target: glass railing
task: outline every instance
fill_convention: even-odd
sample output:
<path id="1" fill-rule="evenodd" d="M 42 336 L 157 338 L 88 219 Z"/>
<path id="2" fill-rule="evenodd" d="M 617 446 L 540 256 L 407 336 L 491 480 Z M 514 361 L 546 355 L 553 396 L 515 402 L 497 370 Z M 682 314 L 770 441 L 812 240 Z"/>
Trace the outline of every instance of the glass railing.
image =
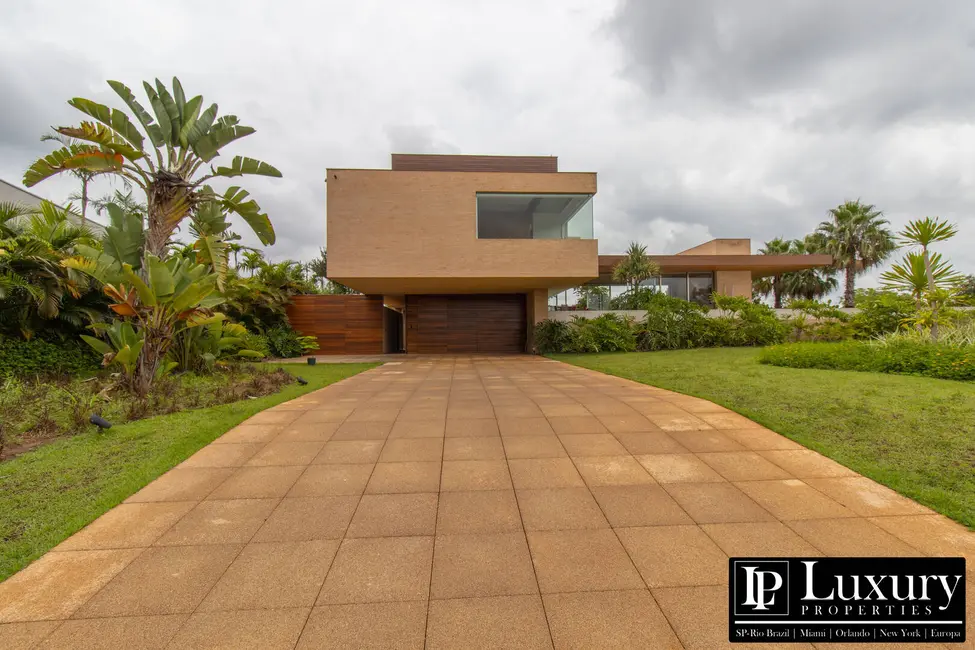
<path id="1" fill-rule="evenodd" d="M 588 194 L 549 194 L 477 193 L 477 237 L 484 239 L 593 239 L 593 196 Z"/>
<path id="2" fill-rule="evenodd" d="M 715 289 L 714 274 L 709 272 L 693 272 L 689 273 L 667 274 L 642 282 L 640 292 L 635 295 L 629 287 L 613 284 L 598 285 L 592 284 L 551 293 L 549 297 L 549 309 L 557 311 L 574 311 L 639 310 L 640 293 L 647 290 L 693 302 L 706 307 L 712 307 L 712 295 Z"/>

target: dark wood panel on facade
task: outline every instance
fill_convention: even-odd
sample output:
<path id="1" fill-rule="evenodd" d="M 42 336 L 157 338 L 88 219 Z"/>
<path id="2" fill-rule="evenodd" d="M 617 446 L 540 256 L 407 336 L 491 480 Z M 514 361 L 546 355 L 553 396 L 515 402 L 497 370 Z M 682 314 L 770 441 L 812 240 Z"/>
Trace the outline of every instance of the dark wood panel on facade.
<path id="1" fill-rule="evenodd" d="M 526 299 L 524 294 L 491 294 L 487 295 L 410 295 L 406 297 L 407 352 L 416 354 L 473 353 L 519 353 L 524 351 L 527 332 Z"/>
<path id="2" fill-rule="evenodd" d="M 316 337 L 320 346 L 313 354 L 383 354 L 383 300 L 381 296 L 347 295 L 300 295 L 292 297 L 292 302 L 287 308 L 288 318 L 293 328 L 305 335 Z"/>
<path id="3" fill-rule="evenodd" d="M 532 172 L 554 173 L 558 171 L 557 156 L 500 156 L 421 154 L 391 154 L 391 169 L 395 171 L 436 171 L 459 172 Z"/>

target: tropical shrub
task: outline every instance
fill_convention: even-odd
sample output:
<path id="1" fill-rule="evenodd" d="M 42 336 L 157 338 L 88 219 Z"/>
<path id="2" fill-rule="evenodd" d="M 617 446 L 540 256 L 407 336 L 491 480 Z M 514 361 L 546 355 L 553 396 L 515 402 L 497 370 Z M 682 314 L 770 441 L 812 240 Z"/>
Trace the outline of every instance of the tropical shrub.
<path id="1" fill-rule="evenodd" d="M 796 313 L 787 321 L 792 328 L 791 336 L 794 340 L 829 341 L 840 341 L 852 338 L 854 331 L 850 316 L 838 307 L 829 303 L 807 299 L 799 299 L 788 302 L 788 307 Z"/>
<path id="2" fill-rule="evenodd" d="M 212 372 L 217 363 L 229 359 L 239 360 L 244 359 L 258 360 L 265 357 L 266 353 L 249 348 L 246 328 L 242 325 L 223 321 L 200 327 L 185 329 L 178 335 L 170 352 L 170 359 L 176 364 L 175 369 L 181 371 L 194 371 L 200 373 Z"/>
<path id="3" fill-rule="evenodd" d="M 573 318 L 570 329 L 570 338 L 566 352 L 621 352 L 632 351 L 636 349 L 636 334 L 630 322 L 622 316 L 614 313 L 607 313 L 593 319 L 587 319 L 579 317 Z"/>
<path id="4" fill-rule="evenodd" d="M 719 316 L 708 319 L 708 332 L 705 346 L 754 346 L 767 345 L 784 341 L 788 333 L 788 325 L 779 319 L 773 309 L 760 303 L 754 303 L 743 297 L 725 296 L 714 294 L 713 298 L 716 308 L 722 312 Z"/>
<path id="5" fill-rule="evenodd" d="M 793 343 L 765 348 L 759 354 L 759 361 L 766 364 L 796 368 L 809 368 L 919 375 L 936 378 L 975 381 L 975 345 L 953 345 L 925 340 L 906 338 L 896 335 L 889 340 L 859 341 L 848 341 L 837 343 Z"/>
<path id="6" fill-rule="evenodd" d="M 899 330 L 915 311 L 915 303 L 910 297 L 890 291 L 872 289 L 856 291 L 856 305 L 858 311 L 851 318 L 855 338 L 862 339 L 871 339 Z"/>
<path id="7" fill-rule="evenodd" d="M 568 322 L 551 319 L 547 319 L 535 325 L 534 334 L 534 347 L 540 354 L 545 354 L 565 351 L 568 347 L 571 340 L 571 328 Z"/>
<path id="8" fill-rule="evenodd" d="M 248 331 L 243 335 L 244 347 L 248 349 L 261 353 L 261 359 L 271 356 L 270 345 L 267 336 Z M 258 359 L 252 359 L 256 361 Z"/>
<path id="9" fill-rule="evenodd" d="M 610 309 L 617 310 L 646 310 L 655 298 L 655 297 L 662 294 L 654 288 L 648 287 L 630 287 L 623 293 L 618 296 L 614 297 L 609 301 Z"/>
<path id="10" fill-rule="evenodd" d="M 99 326 L 97 330 L 109 335 L 109 342 L 84 336 L 86 342 L 105 355 L 105 364 L 118 363 L 122 365 L 127 385 L 139 394 L 145 394 L 156 377 L 171 369 L 171 362 L 166 362 L 165 357 L 182 331 L 219 322 L 224 319 L 224 315 L 211 310 L 224 299 L 216 292 L 217 277 L 203 265 L 175 256 L 164 261 L 151 254 L 145 256 L 147 267 L 141 275 L 129 262 L 93 250 L 88 257 L 78 257 L 65 260 L 62 264 L 89 274 L 103 284 L 103 291 L 110 300 L 112 311 L 126 319 Z M 138 248 L 120 253 L 142 266 Z"/>
<path id="11" fill-rule="evenodd" d="M 90 323 L 106 318 L 107 302 L 97 289 L 84 274 L 62 266 L 63 260 L 76 254 L 78 245 L 95 245 L 94 236 L 90 229 L 73 224 L 68 218 L 70 207 L 62 209 L 44 200 L 37 210 L 10 203 L 0 203 L 0 334 L 25 340 L 41 334 L 47 337 L 74 338 Z"/>
<path id="12" fill-rule="evenodd" d="M 658 292 L 651 292 L 642 306 L 648 312 L 645 318 L 637 327 L 637 349 L 644 351 L 691 348 L 705 345 L 708 338 L 709 326 L 706 308 L 694 303 L 662 294 Z"/>
<path id="13" fill-rule="evenodd" d="M 267 262 L 257 250 L 245 254 L 244 261 L 238 269 L 231 269 L 222 292 L 226 299 L 221 309 L 233 320 L 246 326 L 249 331 L 260 333 L 279 327 L 290 328 L 285 309 L 293 295 L 316 292 L 315 286 L 305 275 L 305 266 L 292 260 L 275 263 Z M 249 276 L 243 275 L 243 271 L 250 272 Z"/>
<path id="14" fill-rule="evenodd" d="M 266 334 L 270 355 L 277 358 L 289 358 L 301 356 L 318 348 L 316 338 L 309 336 L 304 336 L 287 326 L 278 326 L 267 331 Z"/>
<path id="15" fill-rule="evenodd" d="M 536 326 L 535 345 L 539 352 L 573 352 L 646 351 L 718 346 L 754 346 L 783 342 L 789 327 L 780 321 L 770 307 L 751 303 L 745 299 L 714 295 L 715 304 L 724 312 L 716 317 L 708 317 L 706 307 L 651 291 L 644 304 L 647 314 L 643 321 L 636 323 L 618 314 L 606 313 L 595 319 L 574 318 L 572 322 L 557 324 L 552 321 L 544 321 Z"/>
<path id="16" fill-rule="evenodd" d="M 124 389 L 114 378 L 103 373 L 90 378 L 64 376 L 40 379 L 10 377 L 0 380 L 0 448 L 5 442 L 10 446 L 43 442 L 60 436 L 94 432 L 97 428 L 88 422 L 91 414 L 98 414 L 116 425 L 148 417 L 233 402 L 274 393 L 295 382 L 294 376 L 280 368 L 273 369 L 262 364 L 231 364 L 204 375 L 189 373 L 165 376 L 154 382 L 147 394 L 140 396 Z M 17 451 L 8 447 L 8 455 Z M 0 449 L 0 461 L 6 457 Z"/>
<path id="17" fill-rule="evenodd" d="M 97 370 L 101 361 L 101 356 L 77 339 L 53 342 L 38 338 L 27 340 L 0 335 L 0 377 L 27 377 L 31 376 L 68 373 L 73 374 L 85 374 Z"/>
<path id="18" fill-rule="evenodd" d="M 246 191 L 234 185 L 220 195 L 206 183 L 212 179 L 252 175 L 280 177 L 280 172 L 269 164 L 237 155 L 226 167 L 213 163 L 225 145 L 255 132 L 232 115 L 217 116 L 217 104 L 204 108 L 202 95 L 187 99 L 179 80 L 174 77 L 171 91 L 159 81 L 143 84 L 152 114 L 144 108 L 126 86 L 114 80 L 108 83 L 142 126 L 139 130 L 126 113 L 84 98 L 74 98 L 67 103 L 95 121 L 83 121 L 76 127 L 56 127 L 57 134 L 77 141 L 62 141 L 62 148 L 34 162 L 23 176 L 28 188 L 56 174 L 79 171 L 115 175 L 146 194 L 145 216 L 109 206 L 111 221 L 100 249 L 75 245 L 75 254 L 60 265 L 88 276 L 100 283 L 118 319 L 108 330 L 125 339 L 128 351 L 115 345 L 115 339 L 94 344 L 105 351 L 106 362 L 120 363 L 126 370 L 126 384 L 138 394 L 145 395 L 154 380 L 169 368 L 164 358 L 182 330 L 218 322 L 224 318 L 210 309 L 224 300 L 215 290 L 225 287 L 230 226 L 224 213 L 235 213 L 243 219 L 266 246 L 276 241 L 270 220 Z M 187 220 L 196 242 L 191 246 L 195 260 L 174 249 L 172 238 Z M 140 345 L 133 368 L 128 356 Z M 133 334 L 120 326 L 119 322 L 130 325 Z"/>
<path id="19" fill-rule="evenodd" d="M 975 346 L 975 318 L 969 313 L 956 311 L 957 317 L 942 327 L 938 342 L 947 345 L 956 347 Z M 893 344 L 901 341 L 922 342 L 930 339 L 930 332 L 924 329 L 910 328 L 902 328 L 897 331 L 878 338 L 882 343 Z"/>

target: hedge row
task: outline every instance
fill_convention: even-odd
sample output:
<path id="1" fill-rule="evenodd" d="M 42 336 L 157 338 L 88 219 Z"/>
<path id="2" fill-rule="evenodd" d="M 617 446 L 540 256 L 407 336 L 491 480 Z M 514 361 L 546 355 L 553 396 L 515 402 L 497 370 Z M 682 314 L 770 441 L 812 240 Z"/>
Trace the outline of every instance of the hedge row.
<path id="1" fill-rule="evenodd" d="M 542 353 L 584 353 L 589 352 L 648 351 L 705 347 L 754 346 L 774 344 L 786 340 L 790 327 L 777 318 L 774 311 L 764 305 L 752 303 L 742 298 L 715 296 L 716 305 L 724 311 L 724 315 L 709 318 L 704 307 L 683 300 L 657 294 L 644 305 L 648 314 L 643 320 L 635 321 L 611 312 L 592 319 L 576 317 L 570 322 L 547 320 L 537 324 L 535 331 L 535 348 Z"/>
<path id="2" fill-rule="evenodd" d="M 81 340 L 67 339 L 63 341 L 51 342 L 41 339 L 22 340 L 0 336 L 0 377 L 18 376 L 25 377 L 40 375 L 68 373 L 75 374 L 95 371 L 100 368 L 101 356 Z"/>
<path id="3" fill-rule="evenodd" d="M 783 367 L 877 372 L 916 375 L 944 379 L 975 381 L 975 346 L 954 346 L 938 343 L 907 340 L 895 340 L 890 342 L 874 341 L 848 341 L 836 343 L 793 343 L 769 347 L 759 353 L 759 362 Z"/>

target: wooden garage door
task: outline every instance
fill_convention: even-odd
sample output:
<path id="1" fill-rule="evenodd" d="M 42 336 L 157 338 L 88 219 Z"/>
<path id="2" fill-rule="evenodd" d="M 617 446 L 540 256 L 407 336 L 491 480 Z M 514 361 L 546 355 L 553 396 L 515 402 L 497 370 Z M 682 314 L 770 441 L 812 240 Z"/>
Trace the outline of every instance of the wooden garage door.
<path id="1" fill-rule="evenodd" d="M 525 295 L 521 294 L 486 295 L 411 295 L 406 297 L 407 352 L 417 354 L 468 353 L 519 353 L 525 350 L 527 324 Z"/>

